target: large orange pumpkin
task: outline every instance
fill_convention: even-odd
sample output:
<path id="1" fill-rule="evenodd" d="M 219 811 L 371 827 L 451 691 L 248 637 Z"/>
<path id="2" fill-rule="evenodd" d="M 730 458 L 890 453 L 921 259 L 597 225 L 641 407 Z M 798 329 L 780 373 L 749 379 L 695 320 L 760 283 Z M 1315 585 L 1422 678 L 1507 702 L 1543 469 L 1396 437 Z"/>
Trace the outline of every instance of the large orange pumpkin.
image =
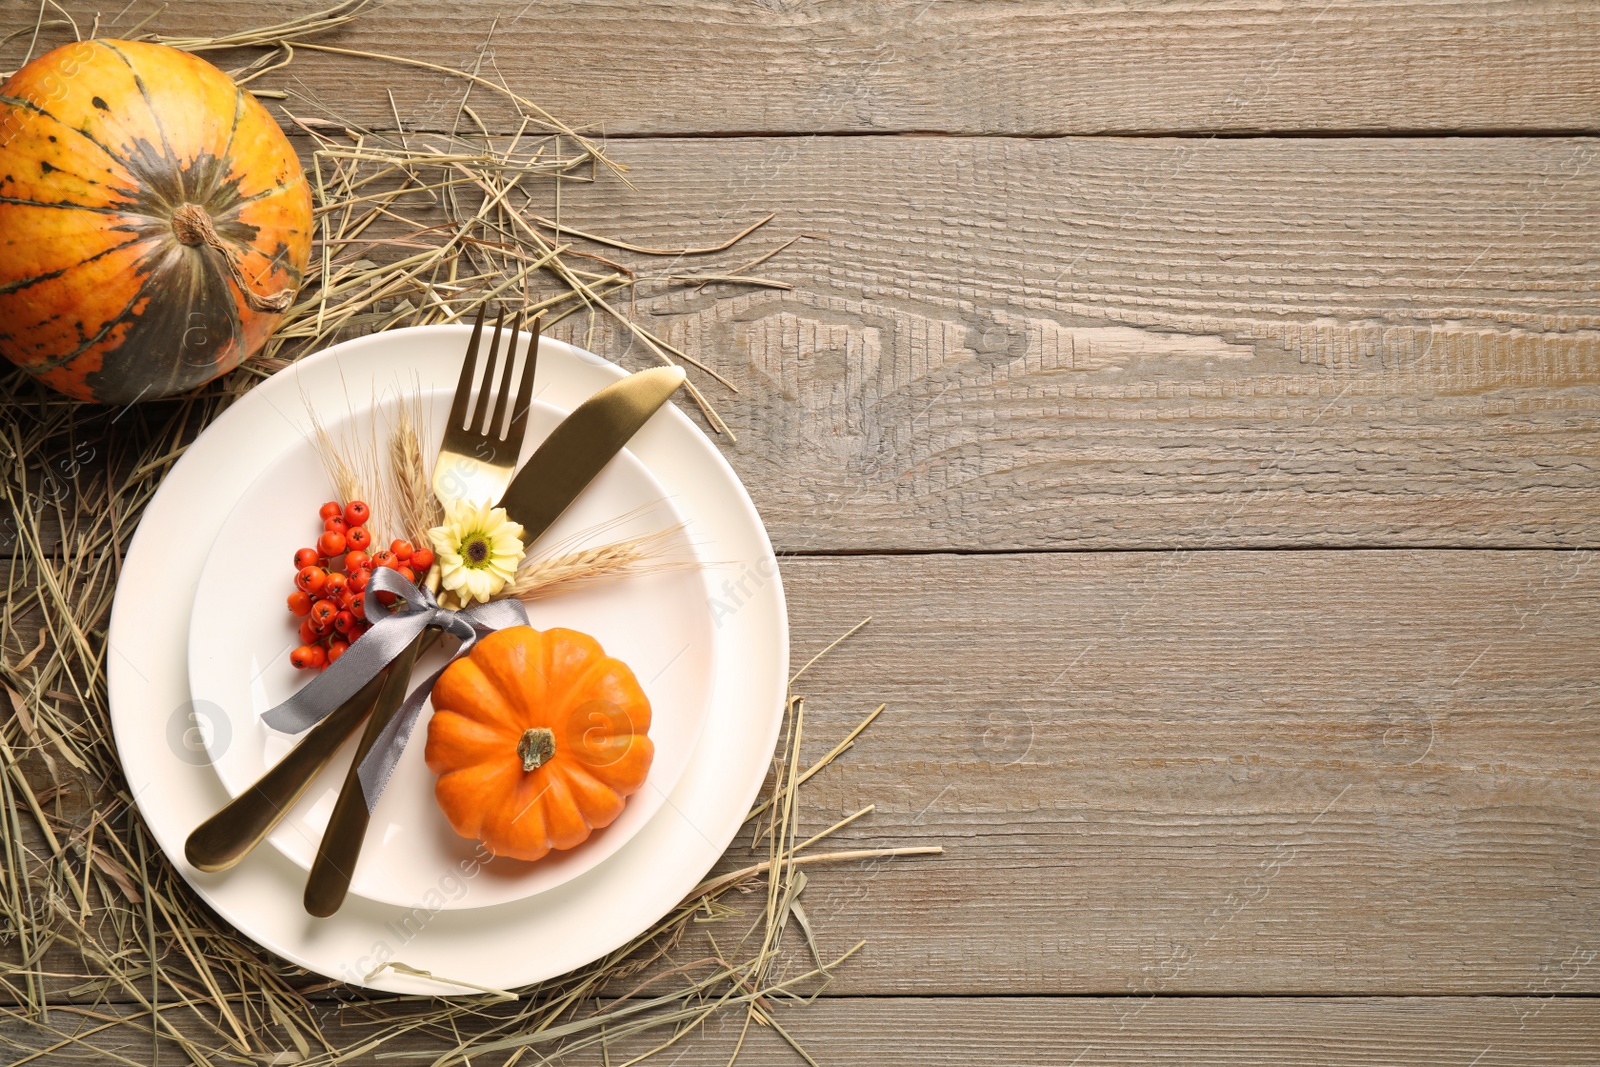
<path id="1" fill-rule="evenodd" d="M 299 287 L 310 253 L 313 208 L 304 171 L 285 135 L 260 103 L 215 67 L 187 53 L 154 44 L 98 39 L 64 46 L 30 62 L 0 88 L 0 353 L 50 385 L 76 398 L 121 403 L 179 393 L 227 372 L 264 343 Z"/>
<path id="2" fill-rule="evenodd" d="M 607 654 L 593 637 L 570 629 L 513 627 L 490 634 L 445 669 L 431 693 L 435 711 L 429 723 L 425 761 L 437 775 L 436 799 L 457 833 L 478 839 L 497 856 L 536 861 L 553 849 L 569 849 L 588 839 L 592 830 L 610 825 L 623 810 L 625 798 L 643 786 L 655 751 L 648 735 L 651 706 L 629 667 Z"/>

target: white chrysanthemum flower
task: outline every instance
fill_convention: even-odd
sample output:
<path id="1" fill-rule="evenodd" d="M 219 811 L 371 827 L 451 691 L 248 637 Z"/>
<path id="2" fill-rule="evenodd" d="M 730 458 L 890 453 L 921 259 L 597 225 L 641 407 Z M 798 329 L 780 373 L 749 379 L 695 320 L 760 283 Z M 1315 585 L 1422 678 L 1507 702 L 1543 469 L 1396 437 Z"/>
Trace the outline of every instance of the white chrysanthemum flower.
<path id="1" fill-rule="evenodd" d="M 504 509 L 458 500 L 447 507 L 444 525 L 428 530 L 428 536 L 436 553 L 441 585 L 465 604 L 472 601 L 487 602 L 512 579 L 525 551 L 522 541 L 523 527 L 509 519 Z"/>

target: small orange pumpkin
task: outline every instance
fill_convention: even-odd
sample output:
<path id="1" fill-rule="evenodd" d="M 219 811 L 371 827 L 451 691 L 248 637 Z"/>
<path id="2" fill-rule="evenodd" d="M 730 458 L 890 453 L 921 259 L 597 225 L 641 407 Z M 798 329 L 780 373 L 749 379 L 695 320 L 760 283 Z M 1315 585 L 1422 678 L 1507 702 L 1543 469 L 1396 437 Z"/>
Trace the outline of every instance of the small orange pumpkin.
<path id="1" fill-rule="evenodd" d="M 497 856 L 536 861 L 553 849 L 571 849 L 619 817 L 627 797 L 643 786 L 655 752 L 648 735 L 652 708 L 631 670 L 587 634 L 559 627 L 541 631 L 526 626 L 507 628 L 485 636 L 444 671 L 431 693 L 435 711 L 429 722 L 425 762 L 437 776 L 436 799 L 457 833 L 478 839 Z"/>
<path id="2" fill-rule="evenodd" d="M 76 398 L 121 404 L 186 391 L 230 370 L 262 345 L 282 318 L 307 267 L 312 237 L 312 205 L 308 182 L 294 149 L 263 105 L 221 71 L 193 55 L 152 43 L 96 40 L 65 45 L 30 62 L 0 88 L 0 353 L 47 384 Z"/>

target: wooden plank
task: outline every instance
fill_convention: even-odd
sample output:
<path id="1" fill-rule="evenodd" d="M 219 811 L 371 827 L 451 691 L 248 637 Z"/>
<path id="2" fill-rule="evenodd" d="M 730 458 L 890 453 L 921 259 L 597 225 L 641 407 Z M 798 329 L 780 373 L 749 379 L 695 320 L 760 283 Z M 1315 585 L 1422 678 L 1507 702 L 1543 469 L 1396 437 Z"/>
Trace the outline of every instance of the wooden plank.
<path id="1" fill-rule="evenodd" d="M 808 672 L 797 688 L 808 695 L 803 764 L 819 759 L 881 701 L 889 708 L 848 754 L 805 786 L 800 828 L 812 834 L 872 803 L 877 810 L 837 836 L 830 848 L 943 844 L 943 857 L 811 867 L 803 900 L 825 958 L 867 939 L 869 947 L 840 971 L 832 993 L 880 995 L 1592 994 L 1600 990 L 1600 718 L 1593 709 L 1600 668 L 1600 576 L 1592 552 L 1248 552 L 800 558 L 783 564 L 797 666 L 869 614 L 875 621 Z M 728 871 L 766 858 L 739 842 L 720 866 Z M 809 966 L 798 932 L 789 939 L 792 969 Z M 735 943 L 741 921 L 701 929 Z M 50 969 L 67 976 L 82 967 L 58 953 Z M 737 617 L 738 588 L 721 596 Z"/>
<path id="2" fill-rule="evenodd" d="M 946 857 L 814 872 L 805 903 L 827 954 L 869 937 L 869 951 L 840 976 L 839 991 L 870 993 L 1526 993 L 1600 940 L 1600 720 L 1594 713 L 1600 590 L 1591 553 L 1219 553 L 792 561 L 785 567 L 798 661 L 870 613 L 870 629 L 823 661 L 799 686 L 811 694 L 808 752 L 821 753 L 879 700 L 890 705 L 868 740 L 811 784 L 802 828 L 819 829 L 871 802 L 878 810 L 844 841 L 945 845 Z M 1600 968 L 1567 976 L 1567 992 L 1600 989 Z"/>
<path id="3" fill-rule="evenodd" d="M 561 204 L 569 225 L 668 248 L 719 239 L 774 210 L 779 219 L 732 251 L 679 264 L 604 250 L 657 271 L 737 267 L 796 233 L 816 233 L 758 269 L 797 288 L 791 292 L 647 282 L 637 305 L 642 320 L 727 373 L 743 392 L 735 397 L 700 376 L 740 438 L 721 442 L 783 551 L 1424 545 L 1494 547 L 1583 546 L 1600 540 L 1600 309 L 1593 281 L 1600 179 L 1589 140 L 1013 140 L 938 138 L 645 140 L 618 147 L 640 187 L 567 185 Z M 634 367 L 651 360 L 599 317 L 593 334 L 581 315 L 559 323 L 554 332 Z"/>
<path id="4" fill-rule="evenodd" d="M 1600 10 L 1586 0 L 1295 0 L 1243 0 L 1225 5 L 1147 0 L 1115 4 L 987 3 L 982 0 L 886 0 L 818 5 L 781 1 L 691 0 L 649 5 L 623 0 L 454 4 L 396 0 L 328 41 L 340 47 L 410 56 L 467 69 L 478 63 L 570 123 L 592 123 L 613 135 L 936 131 L 1041 135 L 1118 132 L 1591 130 L 1600 111 Z M 386 89 L 394 91 L 402 118 L 419 129 L 449 128 L 460 88 L 441 76 L 302 52 L 291 70 L 255 83 L 305 94 L 362 123 L 393 125 Z M 213 0 L 172 5 L 155 25 L 168 33 L 213 35 L 267 22 L 269 15 Z M 2 0 L 0 26 L 30 26 L 39 6 L 31 0 Z M 273 7 L 272 15 L 318 11 L 328 0 L 298 0 Z M 481 90 L 472 105 L 502 130 L 508 121 Z M 148 13 L 106 11 L 104 24 L 112 34 Z M 26 50 L 26 37 L 0 52 L 0 69 L 10 69 Z M 93 5 L 67 3 L 88 30 Z"/>
<path id="5" fill-rule="evenodd" d="M 1064 1064 L 1092 1067 L 1107 1064 L 1280 1064 L 1289 1067 L 1366 1067 L 1402 1063 L 1426 1067 L 1591 1064 L 1600 1036 L 1600 1011 L 1591 1000 L 1563 998 L 1335 998 L 1331 999 L 1195 998 L 826 998 L 811 1004 L 773 1004 L 774 1018 L 815 1060 L 827 1067 Z M 765 1025 L 744 1026 L 743 1015 L 731 1009 L 713 1017 L 667 1052 L 667 1063 L 724 1067 L 738 1047 L 740 1063 L 789 1065 L 799 1061 L 791 1047 Z M 151 1042 L 143 1018 L 85 1038 L 83 1044 L 52 1052 L 47 1063 L 101 1063 L 112 1049 L 127 1062 L 153 1062 Z M 453 1034 L 417 1032 L 385 1042 L 373 1055 L 394 1057 L 374 1062 L 424 1063 L 457 1047 Z M 670 1037 L 666 1030 L 613 1039 L 604 1054 L 597 1046 L 560 1058 L 562 1064 L 622 1063 Z M 45 1049 L 61 1039 L 30 1022 L 0 1020 L 0 1041 L 24 1054 Z M 336 1048 L 363 1043 L 384 1030 L 351 1014 L 347 1024 L 332 1012 L 323 1018 L 324 1033 Z M 88 1019 L 63 1009 L 52 1012 L 50 1026 L 59 1031 L 87 1030 L 133 1014 L 126 1006 L 107 1006 Z M 206 1037 L 186 1008 L 165 1014 L 186 1035 Z M 294 1046 L 281 1031 L 267 1052 L 294 1056 Z M 182 1053 L 168 1036 L 159 1049 L 163 1062 Z"/>
<path id="6" fill-rule="evenodd" d="M 1080 1067 L 1110 1063 L 1344 1065 L 1405 1063 L 1461 1066 L 1481 1054 L 1483 1064 L 1588 1064 L 1600 1034 L 1600 1009 L 1585 1001 L 1483 998 L 1399 1000 L 1354 998 L 1333 1000 L 1085 998 L 1062 1001 L 1042 998 L 833 999 L 774 1010 L 777 1020 L 818 1063 L 839 1067 L 850 1065 L 1076 1064 Z M 745 1027 L 739 1014 L 726 1012 L 686 1042 L 681 1064 L 726 1065 Z M 751 1025 L 744 1041 L 750 1063 L 797 1063 L 792 1048 L 769 1029 Z M 610 1063 L 619 1063 L 667 1038 L 660 1033 L 627 1040 L 610 1050 Z M 572 1062 L 605 1063 L 597 1050 Z"/>
<path id="7" fill-rule="evenodd" d="M 750 490 L 783 551 L 1372 545 L 1579 546 L 1600 538 L 1600 320 L 1592 273 L 1600 180 L 1589 141 L 1127 140 L 824 139 L 655 141 L 624 146 L 640 190 L 569 189 L 562 205 L 571 226 L 665 248 L 701 243 L 776 210 L 779 219 L 745 245 L 694 269 L 739 265 L 797 233 L 819 233 L 758 268 L 795 291 L 644 288 L 639 306 L 671 342 L 711 359 L 743 392 L 711 391 L 741 440 L 723 449 Z M 592 336 L 582 318 L 566 320 L 557 333 L 635 366 L 648 359 L 601 319 Z"/>
<path id="8" fill-rule="evenodd" d="M 816 1003 L 775 1009 L 777 1020 L 818 1063 L 836 1067 L 851 1065 L 1076 1064 L 1080 1067 L 1108 1064 L 1220 1064 L 1351 1065 L 1404 1063 L 1462 1066 L 1481 1056 L 1478 1064 L 1590 1064 L 1600 1031 L 1600 1011 L 1591 1002 L 1520 999 L 1323 1000 L 1199 999 L 892 998 L 879 1000 L 829 998 Z M 727 1012 L 689 1040 L 680 1063 L 725 1066 L 744 1029 L 741 1016 Z M 751 1025 L 744 1041 L 751 1063 L 797 1063 L 793 1050 L 769 1029 Z M 665 1033 L 619 1042 L 608 1061 L 617 1064 L 665 1039 Z M 600 1054 L 574 1059 L 574 1063 L 602 1063 Z"/>

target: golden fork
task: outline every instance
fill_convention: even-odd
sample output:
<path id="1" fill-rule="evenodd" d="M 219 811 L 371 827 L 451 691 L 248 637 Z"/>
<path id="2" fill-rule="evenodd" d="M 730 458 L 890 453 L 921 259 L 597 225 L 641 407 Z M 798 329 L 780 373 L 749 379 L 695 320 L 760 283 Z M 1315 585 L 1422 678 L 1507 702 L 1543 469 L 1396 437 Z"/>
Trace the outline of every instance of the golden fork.
<path id="1" fill-rule="evenodd" d="M 497 399 L 489 416 L 491 394 L 505 317 L 502 310 L 495 325 L 486 367 L 469 422 L 469 399 L 477 369 L 477 357 L 485 314 L 480 308 L 431 480 L 436 499 L 446 508 L 459 500 L 498 502 L 511 480 L 525 435 L 540 338 L 538 319 L 529 327 L 534 334 L 509 426 L 504 423 L 511 394 L 518 334 L 510 333 Z"/>

